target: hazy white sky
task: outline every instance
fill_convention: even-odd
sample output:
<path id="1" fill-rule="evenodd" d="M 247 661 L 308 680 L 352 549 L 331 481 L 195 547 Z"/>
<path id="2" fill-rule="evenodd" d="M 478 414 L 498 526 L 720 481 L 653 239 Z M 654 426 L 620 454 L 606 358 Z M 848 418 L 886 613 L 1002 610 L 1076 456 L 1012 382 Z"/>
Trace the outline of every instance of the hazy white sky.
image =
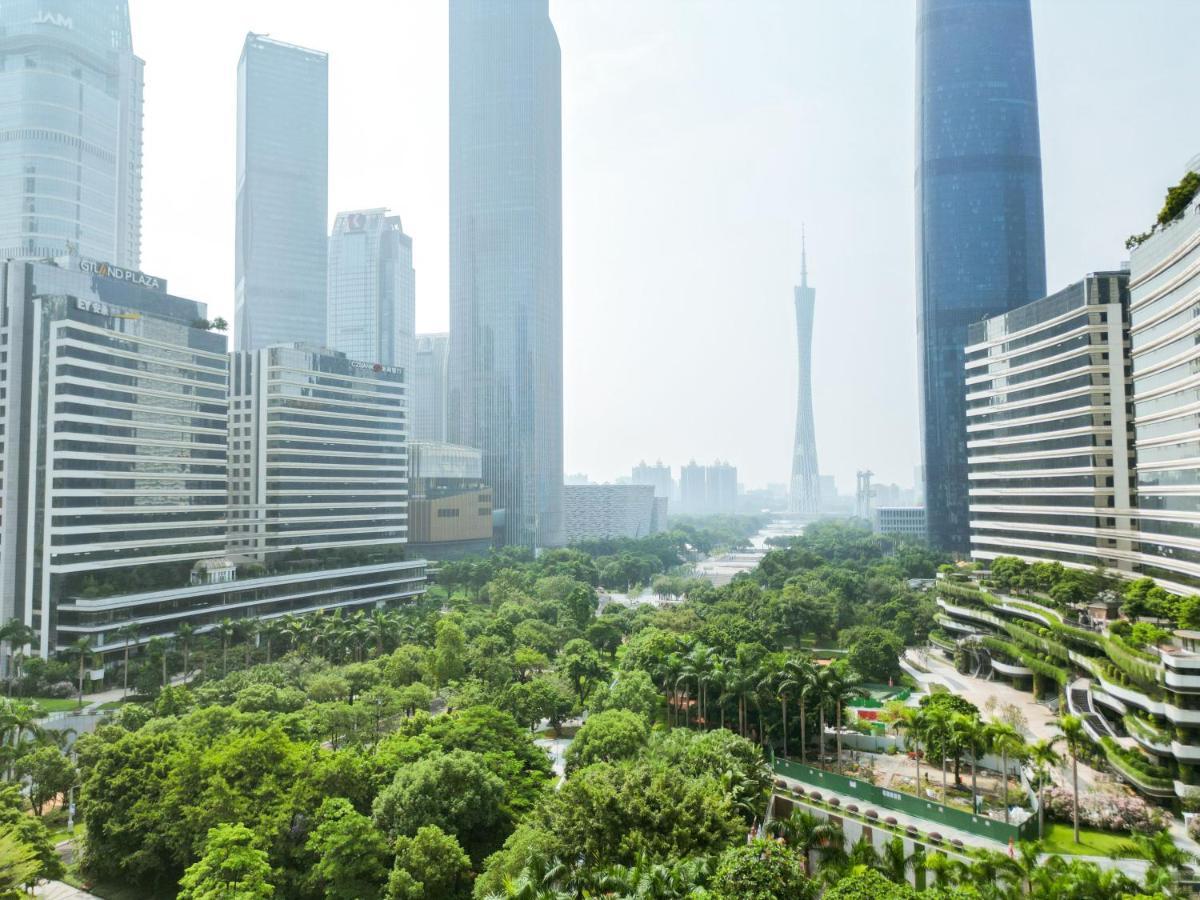
<path id="1" fill-rule="evenodd" d="M 800 223 L 807 223 L 810 281 L 817 289 L 814 368 L 816 429 L 821 469 L 851 493 L 854 470 L 870 466 L 878 480 L 909 484 L 919 455 L 913 260 L 913 148 L 914 0 L 551 0 L 563 61 L 565 469 L 609 481 L 643 458 L 671 463 L 729 458 L 748 487 L 787 481 L 794 424 L 795 354 L 791 287 L 799 277 Z M 330 211 L 386 205 L 400 214 L 415 243 L 418 331 L 443 330 L 447 324 L 447 12 L 442 0 L 209 0 L 201 11 L 173 0 L 130 0 L 136 52 L 146 60 L 143 270 L 167 277 L 173 292 L 209 302 L 211 314 L 232 319 L 236 63 L 247 30 L 330 52 Z M 1034 0 L 1050 290 L 1125 259 L 1123 239 L 1151 222 L 1166 189 L 1200 147 L 1194 34 L 1200 33 L 1200 3 L 1193 0 Z"/>

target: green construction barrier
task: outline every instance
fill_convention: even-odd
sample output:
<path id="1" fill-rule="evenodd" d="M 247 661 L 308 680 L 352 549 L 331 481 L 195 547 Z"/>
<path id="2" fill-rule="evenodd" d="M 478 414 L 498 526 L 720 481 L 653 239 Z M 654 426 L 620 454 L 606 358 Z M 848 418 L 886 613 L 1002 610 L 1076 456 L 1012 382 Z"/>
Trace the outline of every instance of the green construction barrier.
<path id="1" fill-rule="evenodd" d="M 1032 817 L 1020 825 L 1006 824 L 1002 821 L 980 816 L 907 794 L 879 787 L 870 783 L 787 760 L 775 759 L 773 768 L 777 774 L 814 787 L 823 787 L 830 791 L 862 800 L 871 804 L 1002 843 L 1037 839 L 1037 817 Z"/>

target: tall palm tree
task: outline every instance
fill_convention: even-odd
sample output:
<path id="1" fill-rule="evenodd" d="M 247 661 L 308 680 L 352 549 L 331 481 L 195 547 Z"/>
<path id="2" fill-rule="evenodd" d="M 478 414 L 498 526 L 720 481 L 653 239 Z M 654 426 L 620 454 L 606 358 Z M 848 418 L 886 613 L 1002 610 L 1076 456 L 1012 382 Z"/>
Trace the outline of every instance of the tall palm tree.
<path id="1" fill-rule="evenodd" d="M 922 750 L 922 743 L 921 728 L 924 722 L 921 710 L 909 707 L 905 709 L 893 726 L 897 730 L 902 731 L 905 735 L 905 749 L 913 754 L 916 765 L 916 794 L 922 797 L 922 792 L 920 780 L 920 770 Z"/>
<path id="2" fill-rule="evenodd" d="M 784 758 L 788 757 L 788 724 L 787 713 L 789 702 L 793 697 L 798 697 L 803 685 L 809 677 L 812 666 L 806 658 L 792 655 L 785 662 L 777 677 L 775 684 L 776 694 L 781 704 Z"/>
<path id="3" fill-rule="evenodd" d="M 83 636 L 74 641 L 68 649 L 68 655 L 77 656 L 79 661 L 78 674 L 78 704 L 81 709 L 83 705 L 83 686 L 86 660 L 92 651 L 91 641 L 89 637 Z"/>
<path id="4" fill-rule="evenodd" d="M 988 727 L 975 715 L 956 714 L 952 720 L 956 745 L 967 752 L 970 758 L 971 772 L 972 812 L 978 812 L 978 797 L 977 764 L 978 758 L 988 750 Z"/>
<path id="5" fill-rule="evenodd" d="M 680 654 L 672 652 L 668 654 L 658 662 L 655 674 L 664 692 L 667 710 L 668 727 L 673 727 L 675 723 L 675 714 L 677 705 L 675 701 L 677 680 L 682 669 L 682 660 Z"/>
<path id="6" fill-rule="evenodd" d="M 236 632 L 236 639 L 243 644 L 244 656 L 244 666 L 248 668 L 251 662 L 251 657 L 255 639 L 259 626 L 259 619 L 246 617 L 235 622 Z"/>
<path id="7" fill-rule="evenodd" d="M 746 737 L 749 729 L 749 699 L 757 687 L 759 680 L 758 665 L 749 655 L 740 647 L 734 659 L 727 660 L 728 678 L 726 688 L 729 695 L 737 700 L 738 710 L 739 734 Z"/>
<path id="8" fill-rule="evenodd" d="M 272 651 L 273 643 L 283 635 L 283 624 L 279 618 L 273 618 L 261 622 L 259 628 L 259 633 L 265 643 L 266 657 L 266 661 L 269 665 L 272 659 Z"/>
<path id="9" fill-rule="evenodd" d="M 159 637 L 152 637 L 147 644 L 147 656 L 152 659 L 156 655 L 160 657 L 161 667 L 161 686 L 166 687 L 168 683 L 168 645 L 166 641 Z"/>
<path id="10" fill-rule="evenodd" d="M 233 620 L 227 617 L 219 622 L 215 629 L 221 640 L 222 654 L 222 677 L 227 673 L 227 662 L 228 648 L 230 643 L 234 638 L 237 632 L 237 627 Z"/>
<path id="11" fill-rule="evenodd" d="M 830 684 L 836 677 L 833 672 L 831 666 L 825 666 L 817 669 L 812 691 L 814 701 L 818 711 L 818 765 L 823 767 L 824 762 L 825 732 L 825 713 L 828 706 Z"/>
<path id="12" fill-rule="evenodd" d="M 184 622 L 176 627 L 175 633 L 181 647 L 183 667 L 183 677 L 186 680 L 190 674 L 190 658 L 191 642 L 195 633 L 195 628 L 191 623 Z"/>
<path id="13" fill-rule="evenodd" d="M 18 618 L 12 618 L 0 626 L 0 646 L 3 646 L 5 652 L 3 673 L 9 680 L 9 693 L 11 697 L 11 684 L 13 679 L 19 676 L 19 666 L 13 671 L 14 658 L 17 654 L 17 649 L 31 643 L 35 636 L 33 630 Z"/>
<path id="14" fill-rule="evenodd" d="M 1010 755 L 1018 759 L 1022 758 L 1026 752 L 1026 743 L 1018 731 L 1006 722 L 994 721 L 987 726 L 987 742 L 995 752 L 1000 753 L 1002 764 L 1002 778 L 1001 778 L 1005 823 L 1009 824 L 1010 816 L 1008 797 L 1009 776 L 1008 761 Z"/>
<path id="15" fill-rule="evenodd" d="M 1046 739 L 1041 739 L 1028 746 L 1028 758 L 1034 769 L 1038 792 L 1039 824 L 1039 839 L 1044 838 L 1045 795 L 1045 787 L 1049 779 L 1049 770 L 1062 764 L 1062 758 L 1055 748 L 1062 736 Z"/>
<path id="16" fill-rule="evenodd" d="M 140 628 L 137 623 L 132 621 L 123 625 L 116 630 L 116 637 L 123 642 L 124 655 L 123 670 L 123 697 L 127 697 L 128 689 L 129 656 L 131 644 L 137 641 L 140 634 Z"/>
<path id="17" fill-rule="evenodd" d="M 377 608 L 372 613 L 370 617 L 370 626 L 376 642 L 376 655 L 382 657 L 388 644 L 394 641 L 398 632 L 398 615 L 392 610 Z"/>
<path id="18" fill-rule="evenodd" d="M 819 698 L 820 694 L 819 669 L 808 659 L 799 660 L 794 675 L 798 682 L 797 697 L 799 705 L 801 736 L 801 762 L 806 765 L 806 755 L 807 749 L 806 730 L 808 709 L 815 703 L 820 706 Z"/>
<path id="19" fill-rule="evenodd" d="M 933 706 L 923 710 L 922 717 L 921 731 L 928 746 L 931 744 L 942 749 L 941 758 L 942 788 L 941 801 L 945 805 L 947 790 L 947 765 L 950 749 L 954 740 L 953 714 L 947 707 Z"/>
<path id="20" fill-rule="evenodd" d="M 861 678 L 855 671 L 839 662 L 826 667 L 830 675 L 825 684 L 825 695 L 827 702 L 831 704 L 835 712 L 836 728 L 837 771 L 842 772 L 842 716 L 843 706 L 850 700 L 864 696 Z"/>
<path id="21" fill-rule="evenodd" d="M 684 657 L 682 663 L 682 674 L 696 683 L 697 716 L 698 724 L 701 720 L 706 723 L 704 705 L 704 689 L 706 675 L 712 667 L 712 661 L 714 654 L 712 649 L 697 642 Z"/>
<path id="22" fill-rule="evenodd" d="M 1076 844 L 1080 844 L 1079 829 L 1078 796 L 1078 752 L 1085 738 L 1082 719 L 1074 715 L 1064 715 L 1059 720 L 1057 724 L 1066 742 L 1072 765 L 1072 801 L 1074 840 Z"/>

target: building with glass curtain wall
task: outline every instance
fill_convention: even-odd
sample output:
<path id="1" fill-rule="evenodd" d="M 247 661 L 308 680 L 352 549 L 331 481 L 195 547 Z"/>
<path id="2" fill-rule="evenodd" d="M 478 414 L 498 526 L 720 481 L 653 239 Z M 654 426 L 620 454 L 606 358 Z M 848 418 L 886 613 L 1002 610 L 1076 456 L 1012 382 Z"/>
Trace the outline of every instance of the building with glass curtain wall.
<path id="1" fill-rule="evenodd" d="M 0 4 L 0 188 L 0 258 L 51 258 L 75 248 L 80 254 L 135 269 L 139 264 L 141 224 L 143 61 L 133 54 L 127 0 L 16 0 Z"/>
<path id="2" fill-rule="evenodd" d="M 969 550 L 968 478 L 962 377 L 968 325 L 1028 303 L 1045 295 L 1044 235 L 1037 94 L 1029 0 L 920 0 L 917 23 L 917 79 L 916 260 L 923 448 L 929 537 L 933 545 L 961 552 Z"/>
<path id="3" fill-rule="evenodd" d="M 402 368 L 406 383 L 411 383 L 415 348 L 415 275 L 413 267 L 412 239 L 404 233 L 400 217 L 388 215 L 385 208 L 337 213 L 329 241 L 327 305 L 327 346 L 357 360 L 376 362 Z"/>
<path id="4" fill-rule="evenodd" d="M 1052 295 L 1012 311 L 970 326 L 965 366 L 972 557 L 983 560 L 1015 555 L 1030 561 L 1049 560 L 1089 569 L 1099 565 L 1119 573 L 1133 572 L 1136 544 L 1131 529 L 1133 434 L 1127 410 L 1130 386 L 1126 368 L 1129 308 L 1128 274 L 1123 272 L 1095 273 Z"/>
<path id="5" fill-rule="evenodd" d="M 445 442 L 447 437 L 448 350 L 449 333 L 431 333 L 417 336 L 411 390 L 410 408 L 412 412 L 412 441 Z"/>
<path id="6" fill-rule="evenodd" d="M 326 345 L 326 273 L 328 193 L 328 58 L 324 53 L 287 44 L 262 35 L 247 34 L 238 68 L 237 157 L 235 261 L 235 334 L 238 350 L 252 350 L 275 344 L 301 342 L 317 346 Z"/>
<path id="7" fill-rule="evenodd" d="M 482 450 L 484 479 L 493 489 L 505 543 L 529 546 L 553 546 L 563 543 L 561 84 L 559 47 L 546 0 L 451 0 L 449 13 L 450 387 L 448 402 L 450 441 Z"/>
<path id="8" fill-rule="evenodd" d="M 1200 276 L 1200 203 L 1193 201 L 1181 216 L 1131 250 L 1130 267 L 1132 369 L 1137 461 L 1137 511 L 1142 571 L 1170 590 L 1192 595 L 1200 585 Z"/>

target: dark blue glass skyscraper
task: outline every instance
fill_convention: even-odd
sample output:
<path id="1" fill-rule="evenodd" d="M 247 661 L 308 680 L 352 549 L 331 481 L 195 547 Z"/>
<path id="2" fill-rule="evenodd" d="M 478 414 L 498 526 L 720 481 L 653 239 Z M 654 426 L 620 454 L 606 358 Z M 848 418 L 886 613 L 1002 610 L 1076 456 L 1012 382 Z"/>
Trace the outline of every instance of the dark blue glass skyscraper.
<path id="1" fill-rule="evenodd" d="M 929 537 L 932 544 L 965 553 L 969 550 L 964 355 L 968 324 L 1011 310 L 1045 295 L 1045 257 L 1039 130 L 1030 0 L 920 0 L 917 25 L 916 261 L 923 448 Z"/>

